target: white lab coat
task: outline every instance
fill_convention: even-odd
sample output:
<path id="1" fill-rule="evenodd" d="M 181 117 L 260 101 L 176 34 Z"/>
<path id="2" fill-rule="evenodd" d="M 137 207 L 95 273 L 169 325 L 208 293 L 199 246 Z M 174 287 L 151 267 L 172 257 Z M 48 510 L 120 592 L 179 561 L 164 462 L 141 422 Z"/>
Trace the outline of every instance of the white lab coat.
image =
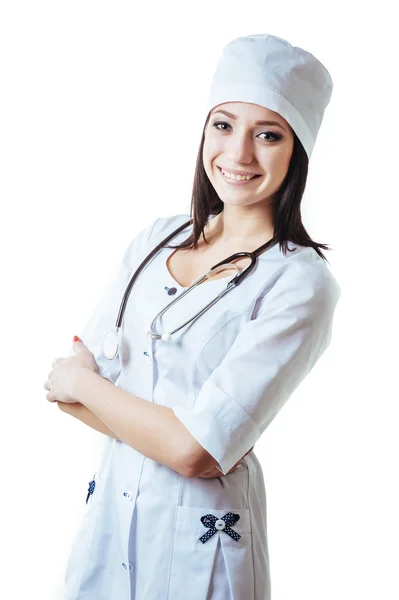
<path id="1" fill-rule="evenodd" d="M 241 469 L 225 475 L 255 443 L 330 343 L 334 310 L 340 295 L 340 287 L 326 264 L 313 249 L 291 244 L 296 250 L 284 256 L 277 245 L 261 255 L 254 270 L 243 283 L 228 293 L 196 321 L 173 335 L 172 341 L 152 340 L 146 333 L 154 316 L 177 296 L 168 295 L 166 288 L 183 289 L 169 273 L 166 261 L 174 249 L 162 249 L 137 278 L 127 304 L 123 325 L 125 341 L 120 365 L 118 358 L 110 361 L 102 357 L 101 344 L 104 333 L 114 325 L 126 286 L 133 272 L 155 246 L 177 227 L 190 219 L 188 214 L 157 219 L 134 238 L 126 250 L 119 270 L 80 337 L 94 355 L 102 375 L 112 380 L 121 388 L 146 400 L 172 408 L 176 416 L 205 449 L 216 459 L 224 475 L 219 478 L 185 478 L 173 470 L 146 457 L 123 442 L 104 436 L 104 450 L 94 478 L 95 486 L 72 546 L 65 573 L 65 600 L 270 600 L 270 583 L 265 486 L 261 467 L 254 450 L 245 457 Z M 228 279 L 218 279 L 199 286 L 168 311 L 155 325 L 156 332 L 171 331 L 190 317 L 225 287 Z M 233 536 L 219 529 L 203 543 L 200 538 L 211 529 L 200 518 L 211 514 L 222 523 L 227 513 L 237 514 L 240 520 L 231 526 Z M 189 226 L 169 243 L 181 242 L 192 231 Z M 86 487 L 80 491 L 83 504 L 89 491 Z"/>

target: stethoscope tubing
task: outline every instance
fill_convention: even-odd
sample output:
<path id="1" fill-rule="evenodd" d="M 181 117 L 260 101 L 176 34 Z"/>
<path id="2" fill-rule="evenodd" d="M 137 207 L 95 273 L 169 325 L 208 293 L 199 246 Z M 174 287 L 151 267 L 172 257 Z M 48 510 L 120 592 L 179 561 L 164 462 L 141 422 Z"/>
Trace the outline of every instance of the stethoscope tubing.
<path id="1" fill-rule="evenodd" d="M 232 255 L 221 261 L 215 265 L 203 276 L 193 283 L 190 287 L 180 294 L 166 306 L 155 316 L 150 325 L 150 330 L 146 333 L 153 339 L 161 339 L 166 341 L 170 340 L 172 335 L 187 325 L 188 323 L 193 322 L 197 319 L 213 305 L 236 286 L 240 284 L 255 266 L 258 255 L 263 251 L 273 246 L 277 243 L 275 236 L 269 240 L 253 252 L 239 252 Z M 232 280 L 228 282 L 226 288 L 222 291 L 195 315 L 173 331 L 161 335 L 156 333 L 153 328 L 156 319 L 161 316 L 178 301 L 180 300 L 201 283 L 216 268 L 245 256 L 249 257 L 251 261 L 247 267 L 234 276 Z M 123 296 L 116 321 L 115 326 L 105 334 L 103 341 L 103 350 L 106 358 L 111 359 L 115 357 L 118 352 L 120 339 L 120 332 L 124 313 L 131 290 L 137 278 L 144 268 L 159 251 L 172 239 L 187 227 L 192 224 L 192 218 L 171 233 L 154 248 L 140 264 L 131 278 Z M 104 350 L 108 343 L 107 351 Z M 110 338 L 106 339 L 111 334 Z"/>
<path id="2" fill-rule="evenodd" d="M 172 239 L 180 233 L 180 232 L 191 224 L 192 220 L 190 219 L 189 221 L 180 226 L 168 236 L 158 244 L 142 262 L 138 267 L 135 272 L 130 281 L 125 291 L 118 314 L 115 326 L 118 330 L 121 325 L 126 305 L 132 288 L 137 278 L 144 268 L 155 255 Z"/>
<path id="3" fill-rule="evenodd" d="M 162 339 L 162 335 L 157 334 L 153 331 L 153 327 L 156 320 L 161 316 L 178 301 L 180 300 L 193 289 L 199 285 L 199 280 L 191 286 L 160 311 L 154 318 L 150 325 L 150 330 L 146 333 L 153 339 Z M 223 290 L 212 300 L 202 309 L 180 326 L 174 330 L 168 333 L 171 335 L 175 333 L 187 325 L 188 323 L 193 322 L 203 314 L 207 310 L 227 293 L 231 290 L 232 282 L 229 282 L 228 286 Z M 201 281 L 203 281 L 205 277 L 201 277 Z"/>

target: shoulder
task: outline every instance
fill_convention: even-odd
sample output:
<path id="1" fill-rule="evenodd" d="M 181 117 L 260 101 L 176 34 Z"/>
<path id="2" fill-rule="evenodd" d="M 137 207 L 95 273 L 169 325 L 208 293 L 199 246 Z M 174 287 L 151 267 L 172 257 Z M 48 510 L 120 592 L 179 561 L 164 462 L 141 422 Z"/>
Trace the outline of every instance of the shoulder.
<path id="1" fill-rule="evenodd" d="M 142 230 L 131 239 L 123 255 L 123 262 L 130 270 L 140 257 L 144 259 L 147 254 L 165 237 L 181 225 L 190 220 L 190 215 L 184 214 L 180 214 L 164 217 L 159 217 L 149 222 Z"/>
<path id="2" fill-rule="evenodd" d="M 191 218 L 189 214 L 182 213 L 180 214 L 172 215 L 160 217 L 156 219 L 151 238 L 155 241 L 156 238 L 158 243 L 165 237 L 179 227 L 185 224 L 190 222 Z"/>
<path id="3" fill-rule="evenodd" d="M 313 248 L 290 243 L 289 248 L 295 248 L 295 252 L 289 252 L 285 255 L 278 249 L 272 262 L 274 262 L 272 270 L 260 294 L 258 307 L 269 304 L 274 298 L 283 306 L 288 306 L 293 303 L 297 305 L 322 305 L 333 309 L 339 300 L 341 292 L 341 287 L 325 260 L 321 258 Z"/>

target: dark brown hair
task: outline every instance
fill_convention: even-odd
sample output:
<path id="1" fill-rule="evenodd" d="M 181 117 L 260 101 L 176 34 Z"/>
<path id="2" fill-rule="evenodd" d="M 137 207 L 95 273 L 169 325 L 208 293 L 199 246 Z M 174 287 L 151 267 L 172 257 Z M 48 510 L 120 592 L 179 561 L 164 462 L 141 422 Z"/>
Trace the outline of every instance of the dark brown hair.
<path id="1" fill-rule="evenodd" d="M 302 246 L 312 247 L 323 260 L 329 262 L 319 248 L 326 250 L 332 250 L 327 245 L 315 242 L 309 236 L 302 222 L 300 206 L 306 184 L 308 169 L 308 157 L 302 144 L 292 129 L 294 137 L 294 146 L 288 170 L 285 178 L 275 197 L 273 208 L 274 235 L 284 255 L 290 250 L 287 245 L 289 241 Z M 198 240 L 203 233 L 206 244 L 207 242 L 204 233 L 204 228 L 211 214 L 218 214 L 223 211 L 224 204 L 219 198 L 206 173 L 203 163 L 203 149 L 205 138 L 205 131 L 211 113 L 209 113 L 204 126 L 196 163 L 190 211 L 190 217 L 193 221 L 193 232 L 187 239 L 176 245 L 167 245 L 168 248 L 191 249 L 198 249 Z"/>

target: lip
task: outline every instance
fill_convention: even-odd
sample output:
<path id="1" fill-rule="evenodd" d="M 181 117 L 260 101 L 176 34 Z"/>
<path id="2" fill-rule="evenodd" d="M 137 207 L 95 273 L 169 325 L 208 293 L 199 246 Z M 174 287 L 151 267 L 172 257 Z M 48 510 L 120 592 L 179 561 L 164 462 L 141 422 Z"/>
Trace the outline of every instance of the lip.
<path id="1" fill-rule="evenodd" d="M 226 177 L 223 174 L 220 167 L 217 167 L 217 168 L 219 172 L 220 176 L 227 185 L 234 186 L 251 185 L 255 180 L 256 182 L 259 178 L 260 177 L 255 177 L 249 180 L 233 180 Z"/>
<path id="2" fill-rule="evenodd" d="M 219 169 L 222 169 L 236 175 L 240 175 L 244 176 L 251 175 L 261 175 L 259 174 L 254 172 L 235 170 L 237 169 L 226 168 L 216 165 Z"/>

